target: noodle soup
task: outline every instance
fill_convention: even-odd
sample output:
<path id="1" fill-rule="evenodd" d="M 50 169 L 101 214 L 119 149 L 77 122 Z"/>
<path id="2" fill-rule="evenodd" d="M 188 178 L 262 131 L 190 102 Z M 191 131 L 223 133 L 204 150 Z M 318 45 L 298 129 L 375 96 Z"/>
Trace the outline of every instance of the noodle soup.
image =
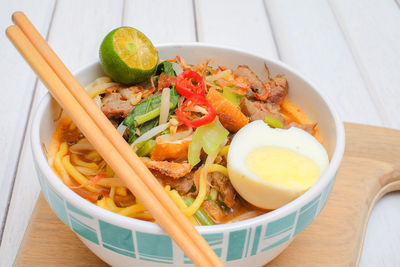
<path id="1" fill-rule="evenodd" d="M 266 65 L 264 75 L 261 79 L 248 66 L 240 65 L 235 68 L 228 68 L 223 66 L 211 67 L 208 61 L 195 65 L 187 64 L 180 56 L 160 62 L 156 72 L 149 80 L 140 84 L 128 86 L 114 82 L 108 77 L 98 78 L 86 88 L 89 94 L 154 175 L 170 196 L 195 225 L 209 225 L 233 222 L 251 218 L 269 212 L 270 209 L 261 208 L 249 203 L 232 186 L 227 168 L 227 158 L 232 140 L 240 129 L 252 121 L 263 120 L 272 128 L 288 129 L 292 127 L 300 128 L 322 143 L 322 139 L 317 125 L 294 103 L 287 98 L 289 85 L 283 73 L 272 77 Z M 51 166 L 65 184 L 78 195 L 103 208 L 119 214 L 148 221 L 154 221 L 153 217 L 110 168 L 76 126 L 68 117 L 64 116 L 59 122 L 53 135 L 49 150 L 48 159 Z M 205 101 L 195 99 L 202 93 Z"/>

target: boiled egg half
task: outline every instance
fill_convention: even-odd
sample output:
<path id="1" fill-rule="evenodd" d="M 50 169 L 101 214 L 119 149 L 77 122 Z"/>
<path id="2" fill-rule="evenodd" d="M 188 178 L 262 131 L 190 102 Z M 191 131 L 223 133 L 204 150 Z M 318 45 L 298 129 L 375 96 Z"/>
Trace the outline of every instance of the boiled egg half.
<path id="1" fill-rule="evenodd" d="M 227 160 L 227 166 L 230 180 L 237 192 L 246 200 L 250 203 L 258 207 L 266 209 L 276 209 L 288 203 L 302 194 L 318 181 L 328 167 L 329 161 L 327 153 L 323 146 L 311 135 L 304 130 L 294 127 L 287 129 L 272 128 L 260 120 L 248 124 L 237 132 L 230 145 Z"/>

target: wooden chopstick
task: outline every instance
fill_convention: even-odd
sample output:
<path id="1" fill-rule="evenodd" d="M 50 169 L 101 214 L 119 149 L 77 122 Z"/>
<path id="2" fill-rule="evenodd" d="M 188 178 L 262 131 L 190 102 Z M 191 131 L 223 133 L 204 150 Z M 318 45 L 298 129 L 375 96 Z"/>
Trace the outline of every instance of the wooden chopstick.
<path id="1" fill-rule="evenodd" d="M 40 39 L 42 39 L 47 44 L 39 33 L 39 38 L 34 35 L 25 36 L 18 27 L 26 32 L 31 30 L 27 27 L 22 28 L 22 25 L 31 24 L 27 18 L 20 13 L 16 13 L 13 17 L 15 21 L 20 26 L 12 26 L 7 30 L 7 34 L 32 67 L 52 91 L 55 96 L 67 111 L 91 142 L 105 159 L 116 171 L 121 178 L 126 177 L 128 186 L 158 220 L 171 236 L 182 248 L 195 264 L 203 266 L 209 265 L 216 266 L 223 265 L 218 258 L 198 232 L 194 228 L 165 192 L 161 186 L 142 163 L 102 113 L 95 107 L 99 114 L 92 110 L 91 113 L 87 112 L 87 107 L 94 103 L 58 58 L 54 61 L 55 54 L 49 49 L 42 51 L 42 55 L 46 55 L 46 61 L 42 57 L 39 51 L 36 50 L 38 46 L 42 46 Z M 78 85 L 75 93 L 80 96 L 79 88 L 90 101 L 83 104 L 76 101 L 81 99 L 70 94 L 65 87 L 66 84 L 71 85 L 70 83 Z M 66 71 L 71 76 L 60 82 L 60 76 L 65 78 L 62 73 Z M 125 145 L 130 149 L 125 152 L 115 148 L 121 145 L 123 149 Z M 148 180 L 142 181 L 139 176 L 146 177 L 152 179 L 155 183 L 149 182 Z M 99 127 L 99 122 L 101 126 L 109 124 L 113 131 L 109 131 L 106 127 Z M 54 67 L 59 70 L 60 66 L 65 69 L 54 74 Z M 49 61 L 56 62 L 55 67 L 47 65 Z M 132 171 L 132 164 L 136 164 L 140 167 Z M 132 156 L 128 154 L 134 154 L 130 161 L 126 160 L 127 155 Z M 151 190 L 149 184 L 162 190 Z M 115 141 L 115 136 L 119 137 L 123 142 Z M 188 224 L 190 227 L 181 228 L 182 224 Z M 167 203 L 170 207 L 162 208 L 163 204 Z M 101 131 L 106 132 L 105 136 L 102 135 Z M 106 121 L 102 121 L 101 114 Z M 162 193 L 166 196 L 165 200 L 162 196 Z M 28 40 L 29 36 L 32 43 Z M 22 19 L 26 19 L 25 23 Z M 164 201 L 160 203 L 160 199 Z"/>
<path id="2" fill-rule="evenodd" d="M 170 212 L 175 215 L 177 222 L 182 222 L 181 226 L 187 232 L 193 234 L 192 230 L 193 226 L 184 214 L 179 209 L 166 193 L 159 183 L 148 169 L 133 151 L 124 139 L 120 135 L 115 128 L 102 112 L 98 108 L 97 106 L 80 84 L 59 58 L 25 15 L 21 12 L 15 12 L 12 17 L 15 24 L 20 27 L 27 37 L 53 70 L 63 82 L 66 87 L 81 105 L 93 119 L 98 126 L 116 148 L 137 174 L 141 177 L 148 177 L 142 181 L 153 191 L 155 196 L 159 198 L 160 203 L 167 209 L 174 209 Z M 201 247 L 203 252 L 207 250 L 208 245 L 198 232 L 196 231 L 198 241 L 197 245 Z M 213 252 L 210 247 L 208 250 Z"/>
<path id="3" fill-rule="evenodd" d="M 22 12 L 17 12 L 13 14 L 13 21 L 24 32 L 27 37 L 68 89 L 75 98 L 87 112 L 105 135 L 111 142 L 140 178 L 148 178 L 142 179 L 149 189 L 153 191 L 154 196 L 159 199 L 159 203 L 164 206 L 165 209 L 171 213 L 173 218 L 189 236 L 193 237 L 195 241 L 194 243 L 204 255 L 202 256 L 207 258 L 207 254 L 211 252 L 213 261 L 218 260 L 218 262 L 213 262 L 213 266 L 218 263 L 222 264 L 219 259 L 198 232 L 194 228 L 188 219 L 179 209 L 166 193 L 159 183 L 126 142 L 119 134 L 111 123 L 99 109 L 80 84 L 48 45 L 44 39 L 28 19 Z M 158 218 L 161 225 L 164 222 Z M 141 201 L 142 199 L 138 196 Z"/>

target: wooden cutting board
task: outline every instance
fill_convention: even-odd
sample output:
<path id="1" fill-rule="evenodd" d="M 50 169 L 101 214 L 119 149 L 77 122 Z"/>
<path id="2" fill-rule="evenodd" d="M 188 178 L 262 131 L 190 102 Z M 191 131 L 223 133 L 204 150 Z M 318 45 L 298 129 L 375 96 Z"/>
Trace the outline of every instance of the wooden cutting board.
<path id="1" fill-rule="evenodd" d="M 386 193 L 400 189 L 400 131 L 391 129 L 346 123 L 346 151 L 333 190 L 326 205 L 318 217 L 303 231 L 298 235 L 286 250 L 266 266 L 328 266 L 354 266 L 358 264 L 367 223 L 370 213 L 375 203 Z M 108 266 L 87 249 L 80 241 L 54 214 L 42 196 L 40 196 L 15 262 L 15 266 Z"/>

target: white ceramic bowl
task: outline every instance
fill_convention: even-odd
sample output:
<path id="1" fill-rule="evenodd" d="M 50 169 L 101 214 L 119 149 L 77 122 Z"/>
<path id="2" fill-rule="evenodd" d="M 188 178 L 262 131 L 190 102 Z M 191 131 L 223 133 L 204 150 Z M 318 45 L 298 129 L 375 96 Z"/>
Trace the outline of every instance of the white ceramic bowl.
<path id="1" fill-rule="evenodd" d="M 238 65 L 247 65 L 261 77 L 265 77 L 264 62 L 267 64 L 272 74 L 284 74 L 289 83 L 289 97 L 305 111 L 319 126 L 330 160 L 330 166 L 323 176 L 312 188 L 295 200 L 278 209 L 255 218 L 233 223 L 213 226 L 202 226 L 196 227 L 215 252 L 227 266 L 260 266 L 270 261 L 286 248 L 297 234 L 305 228 L 319 213 L 325 204 L 331 190 L 343 155 L 345 142 L 343 125 L 333 108 L 313 84 L 290 67 L 280 62 L 235 49 L 207 44 L 194 43 L 190 44 L 168 44 L 158 46 L 160 59 L 168 59 L 179 55 L 191 64 L 203 63 L 207 58 L 214 59 L 214 64 L 234 68 Z M 57 216 L 98 256 L 112 266 L 157 266 L 165 264 L 173 264 L 177 266 L 188 266 L 193 265 L 190 260 L 160 227 L 156 224 L 122 216 L 103 209 L 82 198 L 65 186 L 48 165 L 42 149 L 42 144 L 48 145 L 55 126 L 55 119 L 59 114 L 60 106 L 47 94 L 42 100 L 36 112 L 32 127 L 31 141 L 34 158 L 43 194 Z M 103 74 L 100 64 L 96 62 L 83 68 L 75 74 L 84 87 Z"/>

